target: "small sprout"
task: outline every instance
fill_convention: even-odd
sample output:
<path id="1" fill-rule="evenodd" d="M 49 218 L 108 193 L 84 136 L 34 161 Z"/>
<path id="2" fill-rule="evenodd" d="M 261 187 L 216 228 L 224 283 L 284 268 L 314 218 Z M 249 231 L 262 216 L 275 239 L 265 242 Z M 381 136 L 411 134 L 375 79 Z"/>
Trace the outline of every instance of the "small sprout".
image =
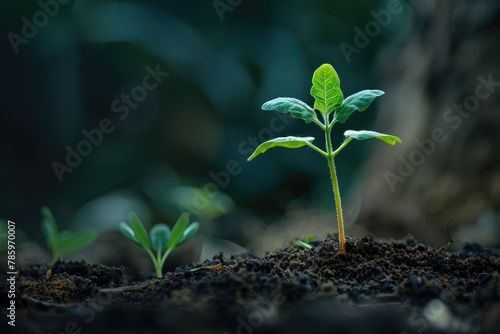
<path id="1" fill-rule="evenodd" d="M 98 235 L 93 230 L 84 230 L 77 232 L 64 231 L 59 232 L 53 215 L 51 211 L 48 207 L 41 207 L 42 223 L 42 231 L 45 237 L 47 245 L 52 252 L 52 263 L 56 262 L 59 258 L 63 258 L 68 254 L 85 247 L 94 242 Z"/>
<path id="2" fill-rule="evenodd" d="M 313 247 L 309 244 L 301 240 L 295 240 L 294 243 L 296 246 L 302 247 L 308 249 L 312 249 Z"/>
<path id="3" fill-rule="evenodd" d="M 325 133 L 326 149 L 322 149 L 313 144 L 315 137 L 301 137 L 291 136 L 274 138 L 259 145 L 254 152 L 247 160 L 250 161 L 259 155 L 272 148 L 281 147 L 293 149 L 307 146 L 324 156 L 328 163 L 334 196 L 337 216 L 339 236 L 339 248 L 341 253 L 345 253 L 345 241 L 343 217 L 338 180 L 334 160 L 341 150 L 354 139 L 361 141 L 369 139 L 378 139 L 390 145 L 401 143 L 401 139 L 395 136 L 366 130 L 348 130 L 344 132 L 344 141 L 337 149 L 333 150 L 331 138 L 331 131 L 335 123 L 344 123 L 356 111 L 364 112 L 375 98 L 385 93 L 379 90 L 364 90 L 345 98 L 340 88 L 340 81 L 337 73 L 330 64 L 323 64 L 313 73 L 311 93 L 315 100 L 313 108 L 301 101 L 294 98 L 282 97 L 274 99 L 263 104 L 262 110 L 275 110 L 282 113 L 290 113 L 292 117 L 301 119 L 307 123 L 316 123 Z M 317 110 L 321 116 L 321 120 L 319 120 Z"/>
<path id="4" fill-rule="evenodd" d="M 292 243 L 294 243 L 294 245 L 308 249 L 312 249 L 314 247 L 310 244 L 317 240 L 317 238 L 313 235 L 308 235 L 302 240 L 296 240 Z"/>
<path id="5" fill-rule="evenodd" d="M 147 252 L 151 259 L 155 268 L 156 274 L 158 278 L 163 277 L 163 267 L 166 260 L 169 255 L 174 249 L 194 236 L 198 232 L 200 225 L 196 222 L 189 224 L 189 213 L 182 213 L 171 231 L 166 224 L 158 224 L 152 227 L 149 232 L 149 236 L 144 226 L 136 214 L 132 212 L 129 215 L 129 224 L 121 222 L 119 226 L 121 232 L 129 239 L 141 247 Z"/>
<path id="6" fill-rule="evenodd" d="M 48 269 L 46 273 L 46 280 L 49 280 L 51 278 L 52 274 L 52 270 L 50 269 Z"/>
<path id="7" fill-rule="evenodd" d="M 317 237 L 314 235 L 310 234 L 308 235 L 304 238 L 304 242 L 309 243 L 309 244 L 313 242 L 317 241 Z"/>

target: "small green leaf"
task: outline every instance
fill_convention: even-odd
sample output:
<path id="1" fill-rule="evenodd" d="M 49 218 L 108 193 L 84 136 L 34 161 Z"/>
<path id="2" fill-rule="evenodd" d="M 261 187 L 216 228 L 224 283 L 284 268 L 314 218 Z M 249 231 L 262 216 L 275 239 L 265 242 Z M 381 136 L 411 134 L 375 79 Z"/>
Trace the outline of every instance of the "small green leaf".
<path id="1" fill-rule="evenodd" d="M 135 213 L 131 212 L 129 215 L 129 218 L 130 226 L 132 229 L 136 238 L 141 246 L 146 249 L 151 249 L 151 244 L 146 230 L 144 226 L 140 220 Z"/>
<path id="2" fill-rule="evenodd" d="M 303 241 L 299 240 L 295 240 L 294 243 L 296 245 L 300 247 L 302 247 L 308 249 L 312 249 L 313 247 L 309 244 Z"/>
<path id="3" fill-rule="evenodd" d="M 198 231 L 200 227 L 199 223 L 195 222 L 193 222 L 186 228 L 181 239 L 178 243 L 177 245 L 180 245 L 188 240 L 194 236 Z"/>
<path id="4" fill-rule="evenodd" d="M 57 243 L 58 231 L 56 223 L 53 215 L 51 211 L 48 207 L 41 207 L 41 214 L 43 219 L 42 222 L 42 231 L 45 237 L 48 247 L 52 250 L 57 247 Z"/>
<path id="5" fill-rule="evenodd" d="M 307 124 L 318 118 L 317 117 L 316 112 L 304 102 L 294 98 L 281 97 L 269 101 L 263 104 L 262 107 L 263 110 L 275 110 L 281 113 L 290 113 L 292 117 L 304 120 Z"/>
<path id="6" fill-rule="evenodd" d="M 157 250 L 166 247 L 170 238 L 171 233 L 170 229 L 167 225 L 163 224 L 157 224 L 150 230 L 149 234 L 151 241 L 153 249 Z"/>
<path id="7" fill-rule="evenodd" d="M 119 225 L 119 228 L 123 235 L 135 243 L 140 246 L 140 244 L 135 235 L 131 227 L 127 224 L 123 222 L 122 221 Z"/>
<path id="8" fill-rule="evenodd" d="M 309 244 L 309 243 L 313 242 L 317 240 L 317 237 L 315 235 L 309 234 L 305 237 L 304 237 L 303 241 Z"/>
<path id="9" fill-rule="evenodd" d="M 67 254 L 83 248 L 94 242 L 97 236 L 95 232 L 90 230 L 85 230 L 75 233 L 65 232 L 61 233 L 59 241 L 60 249 L 59 247 L 60 256 L 63 257 Z"/>
<path id="10" fill-rule="evenodd" d="M 257 156 L 264 153 L 268 150 L 275 147 L 282 147 L 292 149 L 299 148 L 305 146 L 309 146 L 315 138 L 313 137 L 303 137 L 290 136 L 286 137 L 279 137 L 265 142 L 259 145 L 251 156 L 246 161 L 250 161 Z"/>
<path id="11" fill-rule="evenodd" d="M 361 111 L 359 112 L 365 111 L 375 98 L 384 94 L 384 92 L 379 90 L 363 90 L 347 97 L 343 102 L 340 108 L 337 109 L 334 116 L 334 122 L 344 123 L 352 113 L 353 113 L 357 110 Z"/>
<path id="12" fill-rule="evenodd" d="M 52 224 L 48 221 L 46 220 L 42 220 L 42 231 L 46 240 L 47 245 L 50 249 L 54 249 L 55 241 L 57 237 L 57 233 L 54 228 Z"/>
<path id="13" fill-rule="evenodd" d="M 349 140 L 354 139 L 362 141 L 363 140 L 374 139 L 378 139 L 383 141 L 391 145 L 395 145 L 397 143 L 403 143 L 399 137 L 391 135 L 365 130 L 356 131 L 352 130 L 347 130 L 344 134 L 346 141 Z"/>
<path id="14" fill-rule="evenodd" d="M 73 238 L 74 234 L 72 232 L 68 231 L 62 231 L 58 236 L 58 240 L 59 244 L 64 243 L 69 241 Z"/>
<path id="15" fill-rule="evenodd" d="M 330 64 L 323 64 L 314 72 L 312 80 L 312 87 L 310 93 L 315 99 L 314 108 L 326 115 L 330 113 L 336 108 L 342 104 L 343 100 L 343 94 L 340 88 L 340 81 L 338 75 L 334 69 Z"/>
<path id="16" fill-rule="evenodd" d="M 180 241 L 183 237 L 185 231 L 189 223 L 189 214 L 187 213 L 183 213 L 178 219 L 172 230 L 171 236 L 167 246 L 168 249 L 173 249 Z"/>

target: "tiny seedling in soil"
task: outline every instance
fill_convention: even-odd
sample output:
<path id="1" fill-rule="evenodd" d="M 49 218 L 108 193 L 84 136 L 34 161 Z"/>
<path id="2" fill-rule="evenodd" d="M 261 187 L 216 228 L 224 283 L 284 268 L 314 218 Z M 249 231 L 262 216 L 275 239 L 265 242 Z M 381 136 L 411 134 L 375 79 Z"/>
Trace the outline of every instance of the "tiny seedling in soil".
<path id="1" fill-rule="evenodd" d="M 312 243 L 313 243 L 318 240 L 317 239 L 316 236 L 312 235 L 308 235 L 302 240 L 295 240 L 293 243 L 294 245 L 308 249 L 312 249 L 313 247 Z"/>
<path id="2" fill-rule="evenodd" d="M 189 213 L 182 213 L 171 231 L 166 224 L 157 224 L 150 229 L 149 236 L 144 226 L 135 213 L 129 213 L 129 224 L 122 222 L 119 226 L 122 233 L 129 239 L 141 247 L 147 252 L 151 259 L 155 268 L 157 277 L 159 278 L 163 277 L 163 267 L 167 258 L 174 249 L 194 236 L 199 231 L 199 224 L 196 222 L 189 224 Z M 156 255 L 152 252 L 156 250 Z"/>
<path id="3" fill-rule="evenodd" d="M 340 81 L 337 73 L 330 64 L 323 64 L 313 73 L 311 94 L 315 99 L 313 109 L 304 102 L 294 98 L 282 97 L 271 100 L 263 104 L 262 110 L 275 110 L 282 113 L 290 113 L 292 117 L 304 120 L 307 124 L 313 122 L 325 131 L 326 151 L 313 144 L 315 137 L 301 137 L 291 136 L 274 138 L 259 145 L 254 152 L 247 160 L 250 161 L 259 155 L 274 147 L 282 147 L 292 149 L 308 146 L 325 157 L 328 163 L 333 190 L 337 216 L 339 237 L 339 247 L 341 253 L 345 253 L 345 240 L 343 218 L 338 180 L 335 165 L 335 158 L 341 151 L 348 144 L 354 139 L 358 140 L 379 139 L 391 145 L 401 143 L 401 139 L 395 136 L 366 130 L 348 130 L 344 132 L 345 141 L 335 150 L 333 150 L 331 138 L 331 131 L 335 123 L 343 123 L 356 111 L 365 111 L 375 98 L 385 93 L 379 90 L 364 90 L 356 93 L 344 99 L 340 86 Z M 321 113 L 322 119 L 318 119 L 317 109 Z"/>
<path id="4" fill-rule="evenodd" d="M 51 211 L 48 207 L 41 207 L 41 214 L 43 218 L 42 223 L 42 231 L 45 237 L 47 245 L 52 252 L 52 263 L 56 262 L 59 258 L 63 258 L 68 254 L 85 247 L 91 244 L 96 239 L 97 235 L 93 230 L 85 230 L 77 232 L 64 231 L 59 232 L 53 215 Z"/>

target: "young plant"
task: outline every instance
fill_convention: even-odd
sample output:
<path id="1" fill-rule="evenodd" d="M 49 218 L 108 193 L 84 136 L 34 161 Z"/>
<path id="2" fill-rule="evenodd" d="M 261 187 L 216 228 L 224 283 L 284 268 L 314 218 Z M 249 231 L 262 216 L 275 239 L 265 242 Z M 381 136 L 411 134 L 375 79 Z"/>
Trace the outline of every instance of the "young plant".
<path id="1" fill-rule="evenodd" d="M 169 255 L 175 248 L 191 238 L 199 231 L 199 224 L 196 222 L 189 224 L 189 214 L 183 213 L 178 219 L 172 230 L 166 224 L 158 224 L 152 227 L 148 234 L 144 226 L 135 213 L 129 213 L 129 224 L 121 222 L 119 226 L 122 233 L 129 239 L 141 247 L 147 252 L 151 259 L 155 268 L 157 277 L 159 278 L 163 277 L 163 267 L 166 260 Z M 154 250 L 157 254 L 153 253 Z"/>
<path id="2" fill-rule="evenodd" d="M 308 249 L 312 249 L 313 247 L 312 243 L 313 243 L 318 239 L 313 235 L 308 235 L 302 240 L 295 240 L 293 243 L 294 245 Z"/>
<path id="3" fill-rule="evenodd" d="M 85 230 L 74 233 L 69 231 L 65 231 L 59 232 L 53 215 L 51 211 L 48 207 L 41 207 L 42 223 L 42 231 L 45 237 L 47 245 L 52 252 L 52 263 L 56 262 L 60 258 L 62 258 L 68 254 L 85 247 L 95 241 L 97 234 L 91 230 Z"/>
<path id="4" fill-rule="evenodd" d="M 274 138 L 259 145 L 254 152 L 247 160 L 250 161 L 259 155 L 272 148 L 281 147 L 292 149 L 308 146 L 325 157 L 328 163 L 334 196 L 338 224 L 339 240 L 339 248 L 341 253 L 345 253 L 345 240 L 343 218 L 339 188 L 334 158 L 354 139 L 358 140 L 379 139 L 391 145 L 401 143 L 401 139 L 395 136 L 372 131 L 362 130 L 358 131 L 348 130 L 344 132 L 345 141 L 334 151 L 332 147 L 331 130 L 336 123 L 345 123 L 349 116 L 356 111 L 365 111 L 375 98 L 385 93 L 379 90 L 363 90 L 344 99 L 340 86 L 340 80 L 334 68 L 329 64 L 323 64 L 313 73 L 311 93 L 315 100 L 313 109 L 304 102 L 294 98 L 282 97 L 271 100 L 263 104 L 262 110 L 275 110 L 282 113 L 290 113 L 292 117 L 304 120 L 307 124 L 313 122 L 325 131 L 326 151 L 313 144 L 314 137 L 301 137 L 291 136 Z M 317 109 L 322 117 L 320 121 L 318 117 Z"/>

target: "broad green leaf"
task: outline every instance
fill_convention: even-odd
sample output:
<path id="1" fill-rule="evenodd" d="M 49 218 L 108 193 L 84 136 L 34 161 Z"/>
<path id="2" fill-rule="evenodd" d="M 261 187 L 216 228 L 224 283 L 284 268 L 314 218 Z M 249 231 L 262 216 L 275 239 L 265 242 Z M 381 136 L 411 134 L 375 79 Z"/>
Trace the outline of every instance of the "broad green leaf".
<path id="1" fill-rule="evenodd" d="M 183 213 L 178 219 L 172 230 L 171 236 L 167 246 L 168 249 L 173 249 L 180 241 L 183 237 L 183 235 L 189 223 L 189 214 L 187 213 Z"/>
<path id="2" fill-rule="evenodd" d="M 340 88 L 340 81 L 338 75 L 334 69 L 330 64 L 323 64 L 314 72 L 312 80 L 312 87 L 310 93 L 315 99 L 314 108 L 326 115 L 330 113 L 336 108 L 343 104 L 343 94 Z"/>
<path id="3" fill-rule="evenodd" d="M 264 153 L 268 150 L 275 147 L 282 147 L 292 149 L 299 148 L 311 144 L 315 137 L 304 137 L 289 136 L 285 137 L 279 137 L 265 142 L 259 145 L 251 156 L 246 161 L 250 161 L 257 156 Z"/>
<path id="4" fill-rule="evenodd" d="M 178 243 L 177 245 L 179 245 L 185 242 L 194 236 L 198 231 L 200 227 L 199 223 L 195 222 L 193 222 L 186 228 L 181 239 Z"/>
<path id="5" fill-rule="evenodd" d="M 163 224 L 157 224 L 150 230 L 149 234 L 151 241 L 153 249 L 157 250 L 166 247 L 170 238 L 171 233 L 170 229 L 167 225 Z"/>
<path id="6" fill-rule="evenodd" d="M 374 139 L 378 139 L 383 141 L 391 145 L 395 145 L 397 143 L 403 143 L 399 137 L 391 135 L 365 130 L 356 131 L 352 130 L 347 130 L 344 134 L 346 141 L 349 140 L 354 139 L 362 141 L 363 140 Z"/>
<path id="7" fill-rule="evenodd" d="M 138 245 L 140 245 L 140 244 L 135 235 L 134 232 L 131 227 L 127 224 L 123 222 L 121 222 L 119 226 L 119 228 L 123 235 L 127 237 L 128 239 L 132 241 Z"/>
<path id="8" fill-rule="evenodd" d="M 54 247 L 57 247 L 57 241 L 58 231 L 56 223 L 53 215 L 51 211 L 48 207 L 41 207 L 41 214 L 43 219 L 42 222 L 42 231 L 45 237 L 47 244 L 50 249 L 54 249 Z"/>
<path id="9" fill-rule="evenodd" d="M 74 233 L 66 232 L 62 233 L 59 242 L 60 246 L 59 251 L 61 256 L 63 256 L 70 253 L 83 248 L 94 242 L 97 236 L 95 232 L 90 230 L 85 230 L 78 232 Z"/>
<path id="10" fill-rule="evenodd" d="M 134 214 L 133 212 L 129 214 L 129 218 L 130 226 L 132 229 L 136 238 L 141 246 L 146 249 L 151 249 L 151 244 L 146 230 L 144 226 L 135 213 Z"/>
<path id="11" fill-rule="evenodd" d="M 308 123 L 312 122 L 315 119 L 317 119 L 316 112 L 304 102 L 294 98 L 282 97 L 268 101 L 261 106 L 263 110 L 275 110 L 281 113 L 290 113 L 292 117 L 301 119 Z"/>
<path id="12" fill-rule="evenodd" d="M 343 102 L 340 108 L 337 109 L 334 116 L 334 122 L 344 123 L 348 118 L 351 114 L 357 110 L 362 111 L 366 110 L 376 97 L 380 96 L 384 94 L 384 92 L 379 90 L 363 90 L 347 97 Z"/>

